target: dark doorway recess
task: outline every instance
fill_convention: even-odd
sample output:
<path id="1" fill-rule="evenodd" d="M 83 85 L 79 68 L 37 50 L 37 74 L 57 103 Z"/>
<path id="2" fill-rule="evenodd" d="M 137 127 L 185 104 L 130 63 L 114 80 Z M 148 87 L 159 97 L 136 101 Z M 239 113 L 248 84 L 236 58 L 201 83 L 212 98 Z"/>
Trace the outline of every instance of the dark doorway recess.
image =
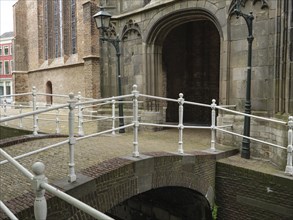
<path id="1" fill-rule="evenodd" d="M 208 104 L 212 104 L 212 99 L 219 100 L 219 76 L 220 54 L 220 35 L 215 25 L 210 20 L 200 20 L 198 21 L 188 22 L 173 29 L 167 36 L 163 45 L 163 63 L 167 79 L 167 97 L 174 98 L 179 98 L 179 93 L 183 93 L 185 100 L 190 101 Z M 184 123 L 201 124 L 210 124 L 211 118 L 209 108 L 186 105 L 184 105 Z M 167 122 L 178 122 L 178 104 L 169 102 L 167 107 L 166 118 Z"/>
<path id="2" fill-rule="evenodd" d="M 154 189 L 143 193 L 133 197 L 116 206 L 106 213 L 117 220 L 169 220 L 173 219 L 184 220 L 212 220 L 212 213 L 208 202 L 205 197 L 201 194 L 193 190 L 187 188 L 179 187 L 164 187 L 162 188 Z"/>
<path id="3" fill-rule="evenodd" d="M 53 92 L 52 85 L 51 81 L 48 81 L 46 84 L 46 95 L 47 93 L 46 100 L 46 104 L 48 105 L 52 105 L 53 103 L 53 99 L 52 94 Z"/>

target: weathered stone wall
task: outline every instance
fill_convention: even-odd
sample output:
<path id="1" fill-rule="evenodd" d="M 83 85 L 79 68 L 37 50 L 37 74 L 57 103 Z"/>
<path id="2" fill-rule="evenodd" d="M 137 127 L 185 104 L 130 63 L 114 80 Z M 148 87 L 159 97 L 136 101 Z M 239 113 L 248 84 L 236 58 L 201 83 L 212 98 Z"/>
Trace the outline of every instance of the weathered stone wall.
<path id="1" fill-rule="evenodd" d="M 251 119 L 250 136 L 259 140 L 279 145 L 287 149 L 288 139 L 288 126 L 276 123 L 263 121 L 256 119 Z M 251 157 L 259 158 L 263 159 L 268 160 L 275 164 L 281 169 L 285 169 L 287 161 L 287 150 L 254 141 L 251 141 L 250 144 Z M 237 116 L 228 114 L 218 116 L 218 124 L 223 125 L 233 125 L 232 128 L 227 128 L 228 131 L 234 132 L 238 134 L 243 134 L 244 120 L 244 116 Z M 242 143 L 243 137 L 233 136 L 220 131 L 217 131 L 217 141 L 222 144 L 235 146 L 241 150 Z"/>
<path id="2" fill-rule="evenodd" d="M 276 33 L 274 24 L 276 20 L 275 21 L 274 13 L 276 13 L 276 4 L 270 4 L 269 8 L 261 9 L 260 3 L 253 5 L 253 1 L 247 1 L 245 8 L 241 8 L 242 11 L 247 14 L 251 11 L 253 11 L 254 20 L 253 21 L 253 37 L 254 35 L 252 54 L 252 76 L 251 87 L 252 109 L 256 111 L 263 111 L 273 113 L 274 109 L 274 95 L 273 91 L 274 85 L 274 56 L 275 46 L 274 41 Z M 243 110 L 246 96 L 246 80 L 248 48 L 248 44 L 247 40 L 248 34 L 246 22 L 242 17 L 236 18 L 236 16 L 232 16 L 228 21 L 230 24 L 230 38 L 231 38 L 229 55 L 230 63 L 230 72 L 229 101 L 230 104 L 236 104 L 238 110 Z"/>
<path id="3" fill-rule="evenodd" d="M 246 169 L 224 162 L 218 161 L 216 167 L 217 167 L 216 178 L 216 203 L 218 207 L 218 219 L 221 220 L 233 219 L 242 220 L 253 219 L 257 220 L 262 219 L 269 219 L 288 220 L 293 218 L 293 203 L 292 196 L 293 198 L 292 177 L 282 177 L 277 174 L 263 173 L 256 171 L 256 167 L 254 169 Z"/>

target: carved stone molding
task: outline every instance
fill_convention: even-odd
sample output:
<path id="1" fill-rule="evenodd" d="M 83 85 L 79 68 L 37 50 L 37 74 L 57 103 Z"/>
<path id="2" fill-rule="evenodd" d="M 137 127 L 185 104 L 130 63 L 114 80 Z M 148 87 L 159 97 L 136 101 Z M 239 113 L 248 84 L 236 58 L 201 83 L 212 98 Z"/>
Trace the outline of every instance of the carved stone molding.
<path id="1" fill-rule="evenodd" d="M 254 5 L 259 1 L 261 2 L 261 9 L 269 8 L 268 1 L 268 0 L 250 0 L 253 1 L 253 5 Z M 230 15 L 233 14 L 236 7 L 237 3 L 238 0 L 232 0 L 232 1 L 229 8 L 229 13 Z M 239 0 L 240 2 L 241 7 L 245 7 L 246 3 L 249 0 Z"/>
<path id="2" fill-rule="evenodd" d="M 129 20 L 124 27 L 122 33 L 122 40 L 126 40 L 130 34 L 137 34 L 137 36 L 141 36 L 141 33 L 139 25 L 132 20 Z"/>

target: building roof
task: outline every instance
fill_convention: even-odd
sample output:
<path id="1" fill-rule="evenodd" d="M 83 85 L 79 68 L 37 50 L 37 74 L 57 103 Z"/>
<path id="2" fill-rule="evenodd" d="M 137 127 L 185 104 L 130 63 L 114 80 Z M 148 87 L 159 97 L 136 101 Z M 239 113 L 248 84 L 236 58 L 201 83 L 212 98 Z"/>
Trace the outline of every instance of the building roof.
<path id="1" fill-rule="evenodd" d="M 6 38 L 13 37 L 14 36 L 14 32 L 7 32 L 3 33 L 0 37 L 1 38 Z"/>

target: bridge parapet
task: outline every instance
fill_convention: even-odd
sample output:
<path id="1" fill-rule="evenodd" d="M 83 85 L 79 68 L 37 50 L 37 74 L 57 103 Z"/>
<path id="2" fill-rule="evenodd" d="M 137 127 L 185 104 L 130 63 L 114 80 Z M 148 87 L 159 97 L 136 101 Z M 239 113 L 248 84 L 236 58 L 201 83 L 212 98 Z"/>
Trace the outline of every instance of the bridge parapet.
<path id="1" fill-rule="evenodd" d="M 119 157 L 108 160 L 83 170 L 77 174 L 77 181 L 73 184 L 68 182 L 67 178 L 57 181 L 53 183 L 56 187 L 70 195 L 103 212 L 106 212 L 116 205 L 134 196 L 152 189 L 171 186 L 179 186 L 195 190 L 205 196 L 207 194 L 209 187 L 215 188 L 216 160 L 223 157 L 230 156 L 237 153 L 237 149 L 224 152 L 212 153 L 196 151 L 189 154 L 180 154 L 164 152 L 154 152 L 142 154 L 139 158 L 130 157 Z M 60 218 L 65 219 L 69 218 L 76 219 L 86 218 L 87 214 L 71 206 L 62 200 L 56 197 L 46 195 L 48 208 L 48 219 Z M 33 218 L 33 209 L 31 202 L 34 198 L 34 194 L 25 194 L 27 202 L 22 199 L 23 204 L 20 205 L 16 198 L 10 201 L 7 205 L 14 204 L 14 209 L 18 210 L 17 216 L 21 219 L 28 219 Z"/>

